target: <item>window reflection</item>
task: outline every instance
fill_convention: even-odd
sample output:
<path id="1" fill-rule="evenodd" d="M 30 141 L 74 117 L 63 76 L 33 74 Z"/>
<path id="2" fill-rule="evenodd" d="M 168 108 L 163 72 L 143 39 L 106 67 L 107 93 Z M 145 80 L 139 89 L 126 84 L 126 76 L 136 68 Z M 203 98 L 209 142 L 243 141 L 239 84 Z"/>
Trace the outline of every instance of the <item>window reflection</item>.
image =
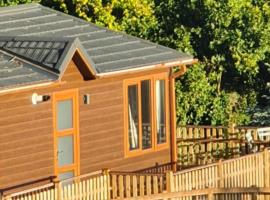
<path id="1" fill-rule="evenodd" d="M 134 150 L 139 148 L 139 131 L 138 127 L 139 123 L 138 110 L 138 89 L 137 85 L 132 85 L 128 87 L 128 117 L 129 121 L 128 125 L 129 135 L 129 150 Z"/>
<path id="2" fill-rule="evenodd" d="M 166 132 L 165 113 L 165 80 L 157 80 L 156 83 L 156 119 L 157 143 L 160 144 L 165 143 L 166 141 Z"/>
<path id="3" fill-rule="evenodd" d="M 142 81 L 141 82 L 141 104 L 142 122 L 142 149 L 148 149 L 152 147 L 152 137 L 151 133 L 152 129 L 151 120 L 151 87 L 150 80 L 144 80 Z"/>

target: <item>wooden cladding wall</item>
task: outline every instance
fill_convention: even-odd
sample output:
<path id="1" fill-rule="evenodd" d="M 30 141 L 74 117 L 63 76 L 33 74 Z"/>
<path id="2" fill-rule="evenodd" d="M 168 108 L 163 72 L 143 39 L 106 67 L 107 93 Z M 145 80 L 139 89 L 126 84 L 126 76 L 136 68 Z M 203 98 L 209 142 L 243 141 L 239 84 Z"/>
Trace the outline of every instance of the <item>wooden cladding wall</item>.
<path id="1" fill-rule="evenodd" d="M 37 106 L 31 106 L 31 92 L 25 92 L 9 95 L 1 96 L 0 107 L 0 188 L 11 186 L 23 182 L 26 180 L 30 181 L 41 177 L 53 175 L 53 158 L 52 115 L 51 105 L 50 102 L 46 102 Z"/>
<path id="2" fill-rule="evenodd" d="M 0 189 L 4 188 L 43 177 L 54 175 L 54 165 L 53 157 L 54 153 L 53 144 L 53 129 L 52 106 L 52 99 L 32 106 L 31 99 L 31 95 L 35 92 L 39 94 L 47 95 L 51 95 L 55 92 L 78 88 L 79 90 L 79 101 L 80 161 L 81 175 L 104 168 L 109 168 L 113 170 L 129 171 L 133 171 L 151 167 L 157 164 L 162 164 L 170 162 L 170 150 L 166 149 L 158 152 L 149 153 L 145 155 L 126 159 L 124 157 L 124 139 L 123 108 L 123 79 L 143 75 L 145 72 L 118 77 L 84 81 L 75 63 L 71 61 L 63 77 L 61 82 L 47 87 L 37 88 L 0 95 Z M 90 105 L 83 104 L 83 96 L 86 94 L 90 94 Z M 160 70 L 155 70 L 150 73 L 160 73 Z"/>

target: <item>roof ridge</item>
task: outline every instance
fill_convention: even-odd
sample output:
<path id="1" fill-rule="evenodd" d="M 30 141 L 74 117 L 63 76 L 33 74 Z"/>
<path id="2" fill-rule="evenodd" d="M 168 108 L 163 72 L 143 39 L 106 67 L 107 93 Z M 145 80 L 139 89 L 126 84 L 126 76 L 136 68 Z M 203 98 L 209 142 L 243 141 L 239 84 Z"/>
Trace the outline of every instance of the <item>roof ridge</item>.
<path id="1" fill-rule="evenodd" d="M 24 10 L 32 9 L 35 8 L 42 7 L 42 5 L 38 3 L 27 3 L 25 4 L 13 5 L 5 7 L 0 7 L 0 11 L 1 13 L 5 13 L 12 12 L 20 10 L 21 12 L 22 8 Z"/>
<path id="2" fill-rule="evenodd" d="M 73 41 L 77 38 L 61 37 L 57 37 L 41 36 L 4 36 L 0 35 L 0 40 L 9 41 L 11 40 L 16 41 L 14 40 L 22 41 L 26 41 L 24 40 L 31 41 L 37 41 L 35 40 L 47 42 L 54 40 L 52 41 Z"/>
<path id="3" fill-rule="evenodd" d="M 39 19 L 43 18 L 52 17 L 56 16 L 58 14 L 51 13 L 49 14 L 40 16 L 27 18 L 20 19 L 8 21 L 4 21 L 0 23 L 2 25 L 7 24 L 11 22 L 19 22 L 26 21 L 30 19 Z"/>
<path id="4" fill-rule="evenodd" d="M 67 20 L 63 20 L 51 22 L 47 22 L 43 24 L 39 25 L 29 25 L 22 27 L 15 27 L 7 29 L 4 29 L 4 31 L 0 30 L 0 32 L 4 32 L 17 30 L 23 28 L 28 28 L 26 29 L 41 26 L 46 26 L 52 24 L 56 24 L 66 22 L 72 21 L 72 19 L 65 19 Z"/>

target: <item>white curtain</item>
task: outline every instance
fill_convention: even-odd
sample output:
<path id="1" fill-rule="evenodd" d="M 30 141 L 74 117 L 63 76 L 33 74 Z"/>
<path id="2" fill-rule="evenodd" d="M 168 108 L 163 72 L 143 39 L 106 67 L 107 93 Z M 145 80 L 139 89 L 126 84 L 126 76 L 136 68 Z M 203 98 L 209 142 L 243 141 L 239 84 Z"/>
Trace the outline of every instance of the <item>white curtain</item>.
<path id="1" fill-rule="evenodd" d="M 132 114 L 132 110 L 131 109 L 135 107 L 136 109 L 136 106 L 134 106 L 130 105 L 130 102 L 133 102 L 138 103 L 134 101 L 134 99 L 130 101 L 129 100 L 129 105 L 127 106 L 129 106 L 128 110 L 129 118 L 129 132 L 130 136 L 129 134 L 130 145 L 130 149 L 136 149 L 138 146 L 138 135 L 137 126 L 136 126 L 134 118 Z M 131 96 L 128 97 L 131 98 L 132 98 L 132 94 Z"/>

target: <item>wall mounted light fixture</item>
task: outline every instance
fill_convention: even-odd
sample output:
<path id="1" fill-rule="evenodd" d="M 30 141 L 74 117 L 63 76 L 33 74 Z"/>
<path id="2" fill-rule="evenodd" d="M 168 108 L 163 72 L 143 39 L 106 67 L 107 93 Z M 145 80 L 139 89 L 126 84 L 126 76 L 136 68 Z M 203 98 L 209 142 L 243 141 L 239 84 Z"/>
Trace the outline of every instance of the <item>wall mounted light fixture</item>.
<path id="1" fill-rule="evenodd" d="M 49 95 L 38 95 L 37 93 L 33 93 L 32 96 L 32 104 L 35 105 L 41 102 L 47 101 L 51 98 L 50 97 Z"/>

